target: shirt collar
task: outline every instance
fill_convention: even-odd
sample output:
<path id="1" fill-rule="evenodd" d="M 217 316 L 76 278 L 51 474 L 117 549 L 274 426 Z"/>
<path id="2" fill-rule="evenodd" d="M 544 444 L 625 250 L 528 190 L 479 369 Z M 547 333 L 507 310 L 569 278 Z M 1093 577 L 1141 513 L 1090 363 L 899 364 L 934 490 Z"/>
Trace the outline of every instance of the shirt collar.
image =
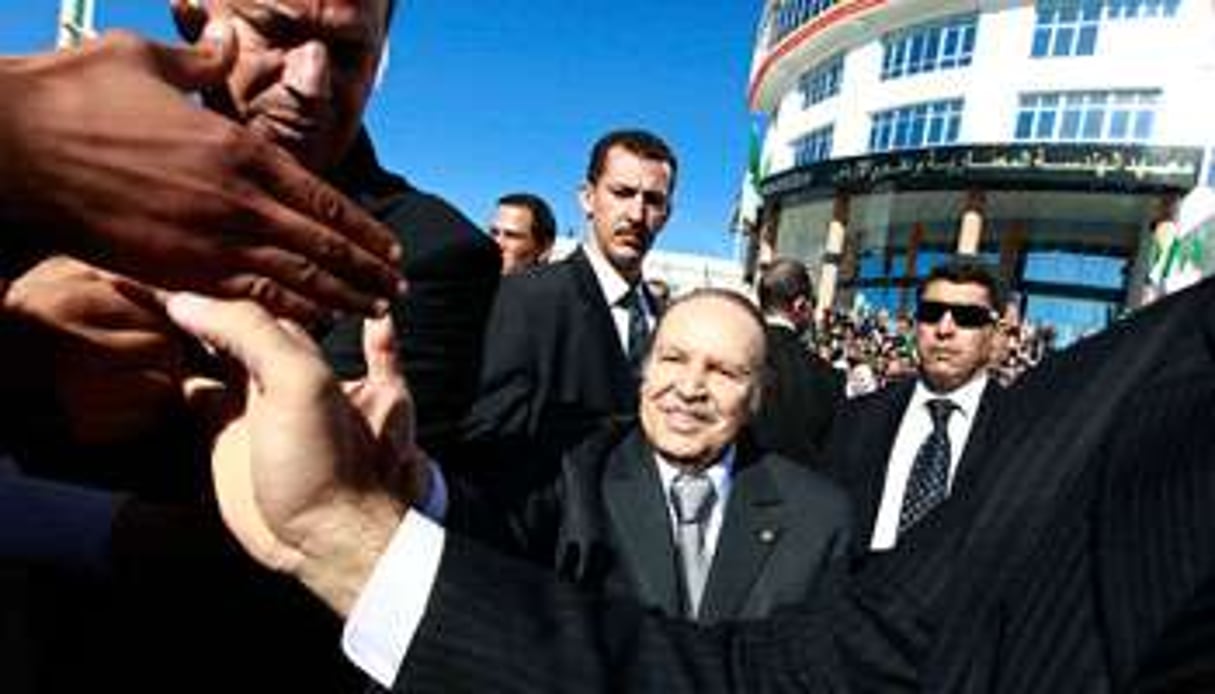
<path id="1" fill-rule="evenodd" d="M 582 246 L 608 305 L 617 306 L 622 298 L 633 288 L 610 264 L 602 254 L 593 239 L 587 239 Z"/>
<path id="2" fill-rule="evenodd" d="M 718 460 L 702 470 L 709 478 L 713 485 L 719 501 L 727 498 L 730 486 L 730 480 L 735 466 L 736 452 L 736 446 L 732 444 L 727 447 Z M 675 477 L 683 470 L 666 459 L 655 450 L 653 454 L 658 467 L 665 496 Z"/>
<path id="3" fill-rule="evenodd" d="M 940 393 L 932 391 L 927 387 L 922 378 L 917 380 L 910 407 L 920 407 L 929 400 L 941 398 L 950 399 L 957 407 L 959 412 L 967 419 L 972 418 L 977 410 L 980 400 L 989 380 L 987 372 L 983 370 L 963 385 L 951 391 Z"/>
<path id="4" fill-rule="evenodd" d="M 785 328 L 795 333 L 799 332 L 793 322 L 783 315 L 773 314 L 764 315 L 766 324 Z"/>

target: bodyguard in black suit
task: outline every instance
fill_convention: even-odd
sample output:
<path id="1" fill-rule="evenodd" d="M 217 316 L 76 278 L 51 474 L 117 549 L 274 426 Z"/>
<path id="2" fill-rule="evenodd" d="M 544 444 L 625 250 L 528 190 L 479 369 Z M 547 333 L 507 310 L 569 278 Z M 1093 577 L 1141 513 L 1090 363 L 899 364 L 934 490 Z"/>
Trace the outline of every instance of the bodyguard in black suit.
<path id="1" fill-rule="evenodd" d="M 764 270 L 758 286 L 758 296 L 767 324 L 767 377 L 761 409 L 752 425 L 756 439 L 764 449 L 780 453 L 804 464 L 819 468 L 823 466 L 823 452 L 836 410 L 844 398 L 843 378 L 830 365 L 809 350 L 802 337 L 812 324 L 814 315 L 814 289 L 805 265 L 793 258 L 780 258 L 771 262 Z"/>
<path id="2" fill-rule="evenodd" d="M 840 411 L 829 444 L 827 456 L 830 473 L 848 490 L 856 507 L 858 539 L 871 550 L 885 550 L 895 545 L 902 533 L 911 529 L 958 487 L 965 486 L 983 465 L 988 440 L 995 432 L 1000 386 L 986 375 L 1001 302 L 997 281 L 978 263 L 962 260 L 935 267 L 919 288 L 916 318 L 916 346 L 919 364 L 918 379 L 895 383 L 879 391 L 848 402 Z M 932 409 L 938 405 L 947 409 L 942 414 Z"/>
<path id="3" fill-rule="evenodd" d="M 833 562 L 849 549 L 851 516 L 845 494 L 824 477 L 781 456 L 763 452 L 739 438 L 761 391 L 763 342 L 761 317 L 745 298 L 733 293 L 703 290 L 676 301 L 662 319 L 645 369 L 639 425 L 611 428 L 589 439 L 565 456 L 553 480 L 527 492 L 508 510 L 509 523 L 491 515 L 486 533 L 512 528 L 514 544 L 534 560 L 551 566 L 565 578 L 593 590 L 632 597 L 665 615 L 690 617 L 702 622 L 766 616 L 776 607 L 800 603 L 820 587 Z M 690 590 L 688 574 L 680 567 L 688 548 L 680 542 L 680 480 L 695 476 L 710 484 L 713 492 L 701 519 L 699 551 L 704 553 L 708 570 L 702 585 Z M 457 501 L 446 524 L 457 531 L 469 526 L 458 515 L 479 511 Z"/>
<path id="4" fill-rule="evenodd" d="M 675 156 L 661 139 L 645 131 L 623 130 L 606 134 L 594 146 L 579 199 L 590 225 L 587 242 L 569 258 L 523 275 L 504 278 L 495 301 L 487 329 L 477 396 L 467 422 L 466 437 L 473 445 L 472 464 L 487 451 L 497 454 L 510 449 L 525 458 L 562 451 L 615 415 L 631 415 L 637 411 L 637 374 L 656 311 L 641 279 L 642 261 L 670 214 L 677 167 Z"/>

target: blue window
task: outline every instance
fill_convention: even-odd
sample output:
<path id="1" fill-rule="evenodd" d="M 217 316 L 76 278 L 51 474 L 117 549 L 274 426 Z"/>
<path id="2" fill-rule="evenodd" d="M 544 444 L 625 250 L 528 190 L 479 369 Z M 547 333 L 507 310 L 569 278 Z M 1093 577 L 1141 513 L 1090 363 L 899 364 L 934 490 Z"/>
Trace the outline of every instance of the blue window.
<path id="1" fill-rule="evenodd" d="M 1015 140 L 1141 142 L 1151 140 L 1155 111 L 1158 105 L 1160 92 L 1156 90 L 1100 91 L 1033 93 L 1021 95 L 1014 133 Z"/>
<path id="2" fill-rule="evenodd" d="M 843 55 L 840 54 L 815 67 L 803 74 L 799 80 L 798 88 L 802 96 L 802 107 L 806 108 L 838 94 L 841 88 L 843 76 Z"/>
<path id="3" fill-rule="evenodd" d="M 1030 56 L 1041 58 L 1091 55 L 1095 53 L 1099 26 L 1102 14 L 1103 0 L 1041 0 L 1037 3 L 1036 22 Z"/>
<path id="4" fill-rule="evenodd" d="M 833 145 L 833 126 L 827 126 L 822 128 L 815 130 L 800 138 L 793 143 L 794 151 L 794 162 L 797 167 L 810 165 L 830 158 Z"/>
<path id="5" fill-rule="evenodd" d="M 954 99 L 910 105 L 873 114 L 869 142 L 870 152 L 878 152 L 947 144 L 958 141 L 963 104 L 962 99 Z"/>
<path id="6" fill-rule="evenodd" d="M 971 65 L 975 43 L 976 18 L 973 14 L 949 18 L 942 21 L 918 25 L 888 34 L 883 39 L 883 50 L 882 79 L 892 79 L 940 70 L 959 68 Z"/>
<path id="7" fill-rule="evenodd" d="M 1162 17 L 1169 18 L 1174 17 L 1181 3 L 1180 0 L 1106 0 L 1106 18 L 1111 19 L 1129 19 Z"/>

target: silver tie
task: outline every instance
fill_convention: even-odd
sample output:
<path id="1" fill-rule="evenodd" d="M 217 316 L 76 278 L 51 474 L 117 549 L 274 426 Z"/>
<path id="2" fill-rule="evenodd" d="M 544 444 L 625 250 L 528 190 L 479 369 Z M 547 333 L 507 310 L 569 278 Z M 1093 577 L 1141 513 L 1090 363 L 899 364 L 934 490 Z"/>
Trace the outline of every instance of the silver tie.
<path id="1" fill-rule="evenodd" d="M 670 496 L 677 522 L 675 535 L 677 550 L 683 570 L 685 593 L 687 600 L 687 615 L 694 618 L 698 613 L 710 563 L 704 547 L 705 530 L 716 496 L 711 480 L 704 473 L 680 473 L 671 484 Z"/>

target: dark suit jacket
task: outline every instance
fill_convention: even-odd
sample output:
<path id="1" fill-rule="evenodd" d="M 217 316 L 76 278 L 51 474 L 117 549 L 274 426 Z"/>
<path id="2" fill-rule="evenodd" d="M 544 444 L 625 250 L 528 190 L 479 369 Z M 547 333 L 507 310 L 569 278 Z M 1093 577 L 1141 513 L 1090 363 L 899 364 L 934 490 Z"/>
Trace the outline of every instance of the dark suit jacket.
<path id="1" fill-rule="evenodd" d="M 466 423 L 466 437 L 479 455 L 487 452 L 494 459 L 529 459 L 539 452 L 552 459 L 615 416 L 631 416 L 637 409 L 637 382 L 621 346 L 610 311 L 590 264 L 581 248 L 566 259 L 523 274 L 504 277 L 494 303 L 486 333 L 477 396 Z"/>
<path id="2" fill-rule="evenodd" d="M 699 631 L 657 619 L 625 603 L 588 602 L 519 564 L 503 560 L 454 535 L 449 536 L 437 582 L 401 673 L 414 691 L 721 692 L 1014 692 L 1211 691 L 1215 630 L 1210 628 L 1215 592 L 1215 428 L 1215 280 L 1166 299 L 1043 363 L 1010 388 L 1001 409 L 1002 434 L 991 450 L 990 464 L 968 489 L 960 489 L 906 541 L 861 566 L 843 590 L 763 622 Z"/>
<path id="3" fill-rule="evenodd" d="M 850 400 L 839 411 L 827 448 L 827 472 L 850 494 L 856 515 L 856 540 L 867 548 L 872 534 L 882 499 L 888 463 L 901 420 L 914 392 L 916 380 L 910 379 L 892 384 L 876 392 Z M 971 483 L 984 465 L 997 429 L 1002 389 L 993 379 L 985 388 L 951 486 L 951 494 Z"/>
<path id="4" fill-rule="evenodd" d="M 779 453 L 796 461 L 819 468 L 823 463 L 823 452 L 836 410 L 844 399 L 844 385 L 840 374 L 822 359 L 807 351 L 806 346 L 793 330 L 782 326 L 767 325 L 766 329 L 767 341 L 767 378 L 761 409 L 751 426 L 755 439 L 763 449 Z"/>
<path id="5" fill-rule="evenodd" d="M 437 460 L 444 460 L 459 436 L 459 423 L 466 414 L 476 392 L 476 376 L 490 307 L 499 281 L 500 254 L 496 245 L 459 211 L 439 197 L 419 191 L 401 177 L 382 169 L 364 131 L 339 168 L 328 179 L 393 230 L 404 251 L 401 269 L 410 286 L 406 295 L 394 301 L 392 307 L 402 365 L 417 407 L 419 441 Z M 338 376 L 351 379 L 366 372 L 362 356 L 362 320 L 356 317 L 339 322 L 321 344 Z"/>
<path id="6" fill-rule="evenodd" d="M 684 611 L 667 499 L 652 451 L 638 426 L 597 433 L 565 457 L 553 482 L 528 494 L 508 514 L 509 524 L 497 519 L 498 527 L 511 529 L 513 544 L 535 560 L 554 567 L 561 577 L 591 589 L 634 598 L 666 615 L 679 616 Z M 746 444 L 738 446 L 730 493 L 698 621 L 763 617 L 779 606 L 799 603 L 818 588 L 832 561 L 845 555 L 850 543 L 850 512 L 845 494 L 824 477 L 775 454 L 761 453 Z M 456 518 L 467 513 L 454 508 L 447 527 L 469 526 Z M 494 534 L 493 526 L 478 534 Z"/>

